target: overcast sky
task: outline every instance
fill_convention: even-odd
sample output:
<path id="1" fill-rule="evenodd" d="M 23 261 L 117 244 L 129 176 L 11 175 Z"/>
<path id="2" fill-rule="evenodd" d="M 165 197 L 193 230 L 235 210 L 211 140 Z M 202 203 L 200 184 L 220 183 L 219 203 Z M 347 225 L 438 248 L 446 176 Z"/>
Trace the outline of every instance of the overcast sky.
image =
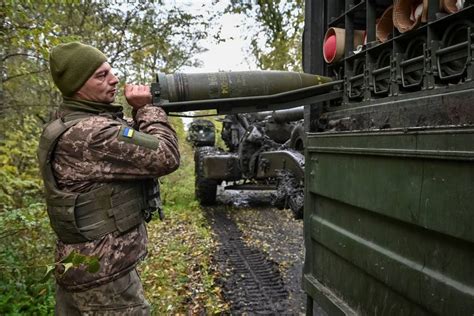
<path id="1" fill-rule="evenodd" d="M 199 68 L 194 68 L 188 67 L 181 69 L 181 72 L 206 72 L 229 71 L 256 70 L 255 64 L 245 59 L 246 53 L 245 51 L 248 46 L 248 42 L 243 39 L 242 33 L 245 29 L 237 27 L 243 24 L 244 17 L 236 15 L 227 14 L 219 18 L 216 22 L 218 25 L 222 25 L 222 38 L 229 38 L 224 42 L 217 44 L 212 37 L 213 33 L 219 28 L 217 26 L 214 30 L 209 30 L 211 37 L 208 41 L 202 41 L 202 45 L 209 50 L 197 56 L 203 63 L 203 67 Z M 213 0 L 196 0 L 192 1 L 180 0 L 172 1 L 182 7 L 188 7 L 193 14 L 200 13 L 205 15 L 207 10 L 214 9 L 214 10 L 223 8 L 228 1 L 221 1 L 210 9 Z"/>
<path id="2" fill-rule="evenodd" d="M 235 71 L 256 70 L 256 65 L 250 61 L 246 60 L 246 49 L 249 45 L 241 33 L 245 28 L 237 26 L 243 25 L 244 17 L 237 15 L 232 15 L 228 14 L 220 17 L 216 22 L 217 25 L 215 29 L 209 31 L 209 39 L 200 43 L 209 50 L 199 55 L 195 56 L 203 62 L 203 66 L 199 68 L 189 67 L 183 67 L 179 72 L 186 73 L 196 73 L 226 71 Z M 206 16 L 206 11 L 212 9 L 216 10 L 221 9 L 228 3 L 228 0 L 222 0 L 215 6 L 211 9 L 212 0 L 196 0 L 192 1 L 182 0 L 172 0 L 168 2 L 187 9 L 194 14 L 200 13 Z M 212 37 L 213 33 L 217 31 L 220 24 L 222 27 L 222 32 L 221 36 L 228 39 L 218 44 Z M 185 125 L 186 130 L 192 120 L 191 118 L 182 118 Z"/>

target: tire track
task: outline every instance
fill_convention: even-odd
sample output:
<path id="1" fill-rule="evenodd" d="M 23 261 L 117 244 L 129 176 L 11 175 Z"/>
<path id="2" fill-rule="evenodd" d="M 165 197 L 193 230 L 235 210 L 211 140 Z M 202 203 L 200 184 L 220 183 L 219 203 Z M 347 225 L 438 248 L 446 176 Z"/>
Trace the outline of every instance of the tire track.
<path id="1" fill-rule="evenodd" d="M 289 300 L 289 293 L 285 286 L 276 263 L 268 259 L 266 255 L 260 249 L 248 245 L 243 241 L 241 232 L 225 210 L 217 208 L 209 208 L 207 214 L 219 244 L 214 258 L 222 274 L 221 283 L 225 300 L 230 303 L 230 314 L 287 314 L 291 307 Z"/>

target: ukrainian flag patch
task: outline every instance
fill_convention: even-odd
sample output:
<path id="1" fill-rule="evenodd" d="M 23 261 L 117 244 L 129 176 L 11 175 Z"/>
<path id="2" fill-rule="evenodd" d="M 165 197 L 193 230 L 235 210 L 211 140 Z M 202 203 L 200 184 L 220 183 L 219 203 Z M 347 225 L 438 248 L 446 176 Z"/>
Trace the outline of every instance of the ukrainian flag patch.
<path id="1" fill-rule="evenodd" d="M 132 128 L 127 127 L 123 129 L 122 134 L 124 137 L 131 138 L 133 137 L 134 131 Z"/>
<path id="2" fill-rule="evenodd" d="M 135 130 L 134 129 L 124 125 L 122 125 L 117 136 L 119 141 L 155 150 L 159 147 L 159 139 L 155 136 L 151 135 Z"/>

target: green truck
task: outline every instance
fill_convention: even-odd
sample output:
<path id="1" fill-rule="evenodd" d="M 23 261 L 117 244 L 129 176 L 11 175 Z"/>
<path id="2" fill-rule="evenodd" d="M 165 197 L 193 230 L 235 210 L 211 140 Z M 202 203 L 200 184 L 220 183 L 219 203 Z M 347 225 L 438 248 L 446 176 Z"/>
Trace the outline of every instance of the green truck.
<path id="1" fill-rule="evenodd" d="M 308 315 L 315 310 L 323 310 L 329 315 L 474 315 L 474 23 L 474 8 L 469 1 L 401 1 L 307 0 L 304 36 L 304 72 L 322 74 L 341 82 L 342 96 L 338 99 L 308 105 L 306 155 L 304 228 L 306 253 L 302 286 L 308 295 Z"/>
<path id="2" fill-rule="evenodd" d="M 303 45 L 303 61 L 305 74 L 314 74 L 318 85 L 294 85 L 294 77 L 283 75 L 268 82 L 292 82 L 279 89 L 270 89 L 252 74 L 242 76 L 230 73 L 204 74 L 197 78 L 181 75 L 170 77 L 160 76 L 152 88 L 155 101 L 171 111 L 182 111 L 213 108 L 224 114 L 275 110 L 304 105 L 305 150 L 304 183 L 304 236 L 306 249 L 302 285 L 308 297 L 307 315 L 474 315 L 474 10 L 473 1 L 421 0 L 306 0 Z"/>

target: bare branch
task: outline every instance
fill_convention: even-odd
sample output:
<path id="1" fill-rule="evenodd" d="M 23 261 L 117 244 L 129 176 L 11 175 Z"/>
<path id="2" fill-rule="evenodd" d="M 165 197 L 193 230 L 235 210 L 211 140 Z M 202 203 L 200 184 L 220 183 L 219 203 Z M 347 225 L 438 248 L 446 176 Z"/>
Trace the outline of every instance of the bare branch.
<path id="1" fill-rule="evenodd" d="M 9 58 L 11 57 L 15 57 L 20 56 L 30 57 L 41 60 L 46 61 L 48 61 L 45 58 L 38 56 L 26 53 L 11 53 L 13 54 L 8 54 L 3 57 L 2 56 L 2 61 L 4 61 Z"/>
<path id="2" fill-rule="evenodd" d="M 40 73 L 47 71 L 48 69 L 45 68 L 40 70 L 28 72 L 19 74 L 9 77 L 5 78 L 7 79 L 2 80 L 2 82 L 5 82 L 10 80 L 13 79 L 24 76 Z"/>

